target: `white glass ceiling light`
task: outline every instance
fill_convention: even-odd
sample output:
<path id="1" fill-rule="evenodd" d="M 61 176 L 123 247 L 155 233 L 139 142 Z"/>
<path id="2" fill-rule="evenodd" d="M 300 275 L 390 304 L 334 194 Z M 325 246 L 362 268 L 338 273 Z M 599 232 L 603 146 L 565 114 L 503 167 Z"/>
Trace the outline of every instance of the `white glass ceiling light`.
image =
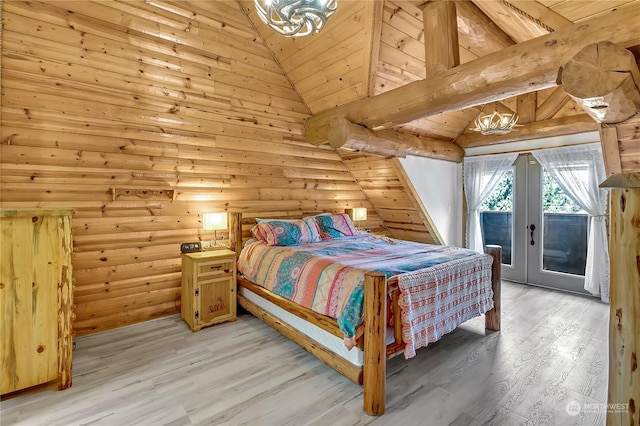
<path id="1" fill-rule="evenodd" d="M 517 124 L 518 118 L 517 114 L 501 113 L 495 111 L 492 113 L 487 115 L 479 116 L 475 122 L 475 128 L 471 128 L 470 130 L 478 131 L 484 135 L 497 134 L 501 134 L 499 135 L 510 133 Z"/>
<path id="2" fill-rule="evenodd" d="M 261 19 L 279 33 L 289 37 L 299 37 L 319 32 L 323 27 L 327 19 L 337 10 L 337 0 L 254 0 L 257 12 Z"/>

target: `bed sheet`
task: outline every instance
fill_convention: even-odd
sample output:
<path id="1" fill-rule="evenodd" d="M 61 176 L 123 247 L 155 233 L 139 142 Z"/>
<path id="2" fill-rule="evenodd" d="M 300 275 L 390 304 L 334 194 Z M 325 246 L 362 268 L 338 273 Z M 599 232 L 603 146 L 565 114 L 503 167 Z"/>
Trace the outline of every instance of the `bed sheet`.
<path id="1" fill-rule="evenodd" d="M 451 246 L 431 245 L 380 237 L 369 234 L 354 236 L 295 246 L 269 246 L 257 240 L 249 240 L 239 256 L 238 271 L 250 280 L 281 296 L 317 312 L 336 319 L 348 346 L 353 344 L 357 329 L 363 318 L 364 273 L 374 271 L 382 273 L 388 278 L 397 276 L 401 293 L 400 304 L 402 310 L 403 340 L 406 344 L 405 357 L 414 356 L 416 349 L 438 339 L 464 321 L 492 308 L 491 277 L 491 257 L 471 250 Z"/>

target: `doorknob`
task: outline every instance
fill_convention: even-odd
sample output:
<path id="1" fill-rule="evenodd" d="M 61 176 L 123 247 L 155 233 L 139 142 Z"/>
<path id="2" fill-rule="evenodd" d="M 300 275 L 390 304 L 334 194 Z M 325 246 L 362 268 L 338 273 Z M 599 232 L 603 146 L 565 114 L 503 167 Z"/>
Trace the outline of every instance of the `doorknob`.
<path id="1" fill-rule="evenodd" d="M 528 228 L 530 231 L 530 239 L 531 237 L 530 243 L 531 245 L 535 245 L 535 242 L 533 237 L 536 227 L 534 224 L 530 224 Z"/>

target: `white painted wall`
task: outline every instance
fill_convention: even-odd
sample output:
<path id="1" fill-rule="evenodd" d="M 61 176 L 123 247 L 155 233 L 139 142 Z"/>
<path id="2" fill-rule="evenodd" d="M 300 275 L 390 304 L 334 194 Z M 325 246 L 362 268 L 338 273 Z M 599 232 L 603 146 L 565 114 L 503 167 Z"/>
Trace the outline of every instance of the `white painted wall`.
<path id="1" fill-rule="evenodd" d="M 405 158 L 400 158 L 400 161 L 440 234 L 444 240 L 445 244 L 463 247 L 462 222 L 462 163 L 456 163 L 409 155 Z"/>

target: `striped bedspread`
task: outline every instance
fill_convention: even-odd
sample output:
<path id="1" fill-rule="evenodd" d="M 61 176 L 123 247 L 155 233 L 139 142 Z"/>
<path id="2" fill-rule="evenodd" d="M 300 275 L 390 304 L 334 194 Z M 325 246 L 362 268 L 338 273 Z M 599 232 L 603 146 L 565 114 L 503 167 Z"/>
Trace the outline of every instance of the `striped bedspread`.
<path id="1" fill-rule="evenodd" d="M 416 349 L 435 341 L 461 323 L 492 308 L 491 273 L 492 258 L 474 251 L 450 246 L 429 245 L 362 234 L 357 236 L 335 239 L 298 246 L 268 246 L 262 242 L 250 240 L 239 255 L 238 270 L 248 279 L 279 295 L 317 312 L 336 319 L 346 342 L 352 340 L 363 318 L 364 272 L 378 271 L 388 278 L 398 276 L 403 329 L 403 340 L 406 344 L 405 357 L 414 357 Z"/>

